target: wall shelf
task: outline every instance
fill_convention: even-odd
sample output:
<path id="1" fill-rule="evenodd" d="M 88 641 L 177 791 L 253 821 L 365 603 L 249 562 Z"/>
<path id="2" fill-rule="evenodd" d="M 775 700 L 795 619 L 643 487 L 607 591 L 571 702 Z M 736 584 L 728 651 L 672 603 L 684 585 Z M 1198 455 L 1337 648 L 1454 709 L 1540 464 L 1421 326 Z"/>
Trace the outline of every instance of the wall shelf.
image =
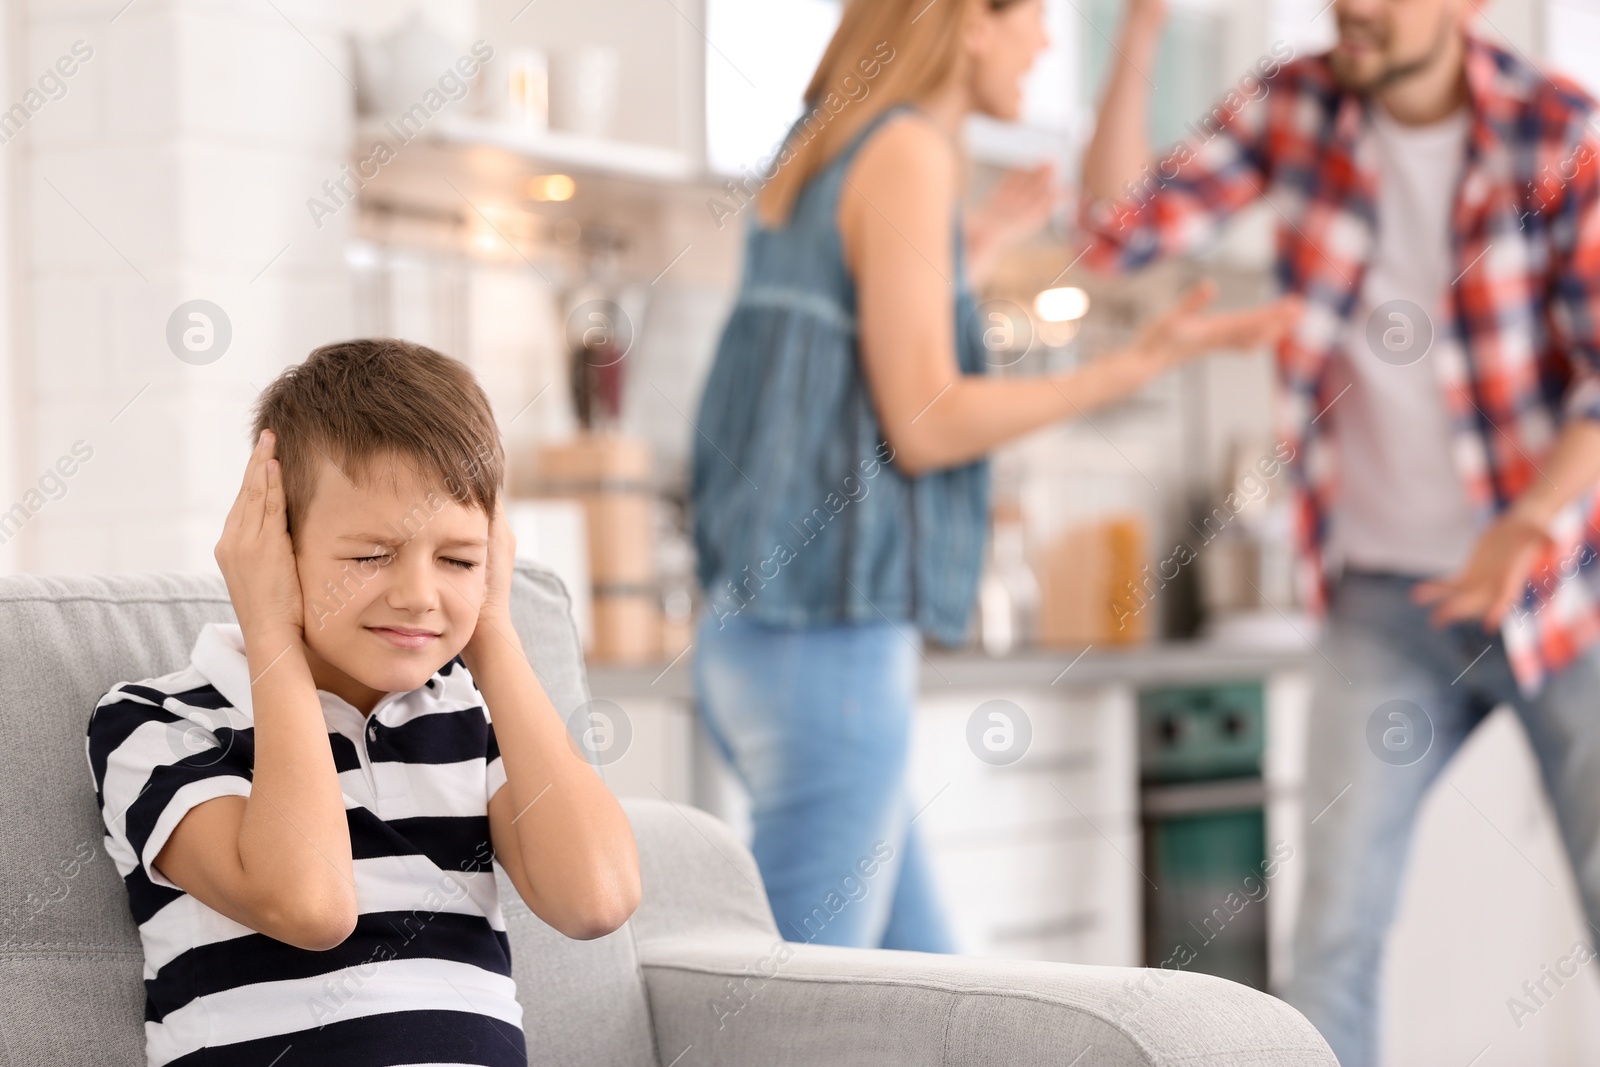
<path id="1" fill-rule="evenodd" d="M 547 169 L 576 171 L 638 181 L 673 183 L 691 182 L 703 177 L 701 168 L 687 154 L 663 147 L 576 134 L 557 130 L 535 130 L 485 118 L 439 115 L 412 137 L 435 145 L 459 147 L 463 149 L 490 148 L 504 151 Z M 388 121 L 374 118 L 361 121 L 357 151 L 363 156 L 376 141 L 383 140 L 399 153 L 405 144 Z"/>

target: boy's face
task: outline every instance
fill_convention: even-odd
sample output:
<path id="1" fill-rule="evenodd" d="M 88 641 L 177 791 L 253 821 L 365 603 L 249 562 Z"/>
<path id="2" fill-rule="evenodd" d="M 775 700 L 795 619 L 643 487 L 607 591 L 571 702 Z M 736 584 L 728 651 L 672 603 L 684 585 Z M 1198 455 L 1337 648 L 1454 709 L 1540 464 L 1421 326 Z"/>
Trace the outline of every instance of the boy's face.
<path id="1" fill-rule="evenodd" d="M 340 696 L 365 714 L 384 694 L 416 689 L 463 649 L 474 632 L 484 597 L 489 520 L 481 510 L 454 502 L 443 488 L 418 474 L 409 463 L 393 456 L 373 458 L 366 484 L 356 485 L 328 460 L 321 458 L 314 492 L 292 535 L 302 595 L 304 628 L 309 663 L 318 687 Z"/>

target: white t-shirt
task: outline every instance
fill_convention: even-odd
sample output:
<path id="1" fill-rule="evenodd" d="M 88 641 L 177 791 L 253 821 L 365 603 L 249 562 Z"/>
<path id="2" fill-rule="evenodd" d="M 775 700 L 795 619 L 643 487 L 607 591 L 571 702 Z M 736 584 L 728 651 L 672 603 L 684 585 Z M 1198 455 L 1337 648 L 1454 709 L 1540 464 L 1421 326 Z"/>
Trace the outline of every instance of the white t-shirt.
<path id="1" fill-rule="evenodd" d="M 1451 454 L 1454 434 L 1435 366 L 1445 346 L 1457 344 L 1448 325 L 1446 296 L 1452 281 L 1450 242 L 1451 211 L 1463 166 L 1471 115 L 1464 107 L 1438 123 L 1407 127 L 1390 118 L 1381 104 L 1375 104 L 1367 135 L 1379 168 L 1377 248 L 1366 273 L 1340 358 L 1335 360 L 1333 395 L 1350 386 L 1328 411 L 1338 461 L 1339 497 L 1331 518 L 1331 556 L 1348 566 L 1433 576 L 1454 571 L 1466 561 L 1474 541 L 1476 520 Z"/>

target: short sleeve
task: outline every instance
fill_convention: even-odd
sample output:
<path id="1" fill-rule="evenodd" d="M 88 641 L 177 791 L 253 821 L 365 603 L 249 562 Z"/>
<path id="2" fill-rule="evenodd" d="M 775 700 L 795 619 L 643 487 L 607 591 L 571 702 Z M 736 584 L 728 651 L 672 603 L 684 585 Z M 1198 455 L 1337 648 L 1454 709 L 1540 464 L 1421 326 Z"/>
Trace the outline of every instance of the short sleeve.
<path id="1" fill-rule="evenodd" d="M 481 735 L 485 770 L 484 785 L 485 810 L 494 796 L 505 784 L 507 779 L 497 742 L 488 704 L 460 655 L 443 666 L 434 680 L 438 683 L 435 698 L 444 702 L 445 706 L 459 710 L 463 730 L 471 728 L 472 736 L 463 755 L 470 756 Z M 480 736 L 471 717 L 475 713 L 481 715 L 483 730 Z"/>
<path id="2" fill-rule="evenodd" d="M 501 787 L 505 785 L 507 778 L 491 721 L 487 721 L 486 769 L 486 802 L 492 799 Z M 487 705 L 485 705 L 484 717 L 488 720 Z"/>
<path id="3" fill-rule="evenodd" d="M 124 878 L 137 866 L 154 885 L 179 889 L 156 869 L 153 862 L 182 818 L 196 805 L 223 795 L 250 795 L 253 763 L 253 731 L 242 713 L 229 706 L 197 707 L 144 685 L 122 684 L 102 698 L 91 717 L 87 733 L 87 752 L 110 852 Z"/>

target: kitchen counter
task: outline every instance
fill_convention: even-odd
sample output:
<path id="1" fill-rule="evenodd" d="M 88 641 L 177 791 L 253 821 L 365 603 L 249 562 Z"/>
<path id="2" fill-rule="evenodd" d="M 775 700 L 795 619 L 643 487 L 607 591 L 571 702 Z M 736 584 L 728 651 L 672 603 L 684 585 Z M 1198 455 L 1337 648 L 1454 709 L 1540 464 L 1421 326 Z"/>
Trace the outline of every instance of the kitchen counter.
<path id="1" fill-rule="evenodd" d="M 1121 683 L 1160 685 L 1261 677 L 1282 671 L 1308 668 L 1317 656 L 1311 647 L 1265 646 L 1198 641 L 1154 643 L 1124 648 L 1090 646 L 1087 650 L 1026 649 L 1003 657 L 992 657 L 978 651 L 926 649 L 920 682 L 925 693 L 942 688 L 1048 687 L 1057 684 L 1074 687 Z M 588 669 L 590 690 L 594 696 L 615 699 L 635 698 L 692 699 L 691 648 L 674 661 L 637 665 L 593 664 Z"/>
<path id="2" fill-rule="evenodd" d="M 996 658 L 974 649 L 925 648 L 907 766 L 907 790 L 916 798 L 929 863 L 937 876 L 959 944 L 980 955 L 1127 966 L 1140 965 L 1145 886 L 1137 859 L 1143 855 L 1140 774 L 1139 690 L 1149 687 L 1236 681 L 1260 683 L 1280 752 L 1298 751 L 1307 668 L 1320 661 L 1311 646 L 1239 639 L 1062 649 L 1030 648 Z M 700 807 L 747 835 L 753 830 L 748 797 L 694 715 L 692 647 L 674 660 L 629 666 L 596 664 L 589 669 L 589 689 L 618 736 L 633 740 L 625 759 L 604 765 L 606 780 L 621 795 L 663 796 Z M 1011 702 L 1029 717 L 1025 763 L 1001 766 L 979 757 L 970 736 L 974 711 L 995 700 Z M 1267 778 L 1220 800 L 1238 807 L 1267 805 L 1265 833 L 1285 840 L 1300 803 L 1284 759 L 1268 757 Z M 1163 797 L 1167 807 L 1189 805 L 1172 818 L 1202 818 L 1220 801 L 1215 791 Z"/>
<path id="3" fill-rule="evenodd" d="M 1301 749 L 1309 667 L 1321 660 L 1310 645 L 1244 638 L 1063 649 L 1030 648 L 995 658 L 975 649 L 925 648 L 906 768 L 906 788 L 916 801 L 929 863 L 938 881 L 959 944 L 978 955 L 1125 966 L 1142 965 L 1144 893 L 1139 690 L 1151 687 L 1237 681 L 1260 683 L 1269 724 L 1264 778 L 1220 797 L 1215 790 L 1162 796 L 1167 819 L 1203 819 L 1218 804 L 1264 809 L 1268 840 L 1289 839 L 1301 816 L 1296 755 Z M 707 810 L 747 838 L 753 828 L 749 798 L 694 714 L 692 647 L 675 659 L 629 666 L 602 663 L 589 667 L 589 691 L 612 737 L 631 745 L 601 767 L 607 782 L 618 795 L 662 796 Z M 1008 702 L 1027 713 L 1026 760 L 998 766 L 979 756 L 969 733 L 975 712 L 994 700 Z M 1286 943 L 1282 919 L 1274 911 L 1272 947 Z"/>

